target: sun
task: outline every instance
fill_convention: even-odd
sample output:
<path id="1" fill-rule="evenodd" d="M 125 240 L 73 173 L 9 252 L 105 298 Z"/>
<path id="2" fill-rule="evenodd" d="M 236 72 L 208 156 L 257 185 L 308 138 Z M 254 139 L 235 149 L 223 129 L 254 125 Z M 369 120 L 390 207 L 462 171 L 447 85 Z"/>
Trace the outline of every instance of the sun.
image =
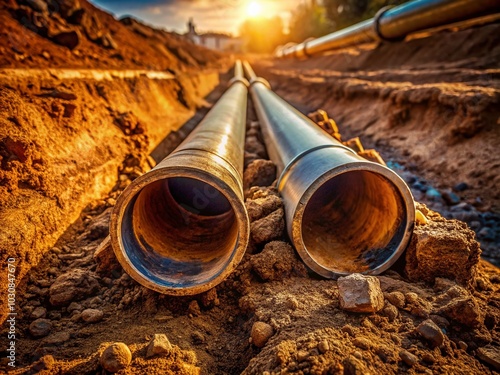
<path id="1" fill-rule="evenodd" d="M 251 1 L 247 6 L 247 7 L 246 11 L 249 17 L 257 17 L 261 15 L 262 11 L 262 7 L 260 3 L 256 1 Z"/>

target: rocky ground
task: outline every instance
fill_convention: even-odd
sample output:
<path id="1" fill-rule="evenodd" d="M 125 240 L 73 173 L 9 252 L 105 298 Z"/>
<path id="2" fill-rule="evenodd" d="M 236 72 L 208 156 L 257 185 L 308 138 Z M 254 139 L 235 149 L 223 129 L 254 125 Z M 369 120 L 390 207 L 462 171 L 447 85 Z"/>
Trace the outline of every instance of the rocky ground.
<path id="1" fill-rule="evenodd" d="M 270 80 L 277 92 L 306 113 L 323 107 L 337 123 L 345 140 L 359 135 L 365 147 L 378 149 L 386 163 L 410 184 L 421 214 L 409 247 L 399 263 L 378 277 L 353 276 L 326 281 L 308 271 L 289 243 L 284 228 L 283 204 L 273 185 L 277 172 L 268 157 L 251 104 L 248 117 L 244 180 L 246 204 L 251 220 L 251 241 L 241 264 L 226 281 L 204 294 L 188 297 L 168 297 L 144 288 L 123 272 L 106 243 L 110 212 L 121 190 L 175 148 L 221 95 L 231 74 L 222 74 L 221 83 L 202 103 L 200 84 L 179 81 L 160 87 L 171 108 L 186 108 L 178 118 L 164 140 L 152 130 L 165 118 L 138 114 L 148 136 L 156 139 L 132 154 L 134 126 L 109 126 L 122 116 L 124 102 L 109 98 L 75 89 L 74 82 L 46 90 L 44 84 L 4 83 L 2 89 L 33 101 L 32 107 L 78 102 L 77 118 L 66 118 L 61 111 L 48 126 L 70 128 L 80 139 L 92 129 L 87 117 L 96 112 L 109 139 L 121 140 L 121 151 L 115 149 L 109 187 L 92 196 L 81 195 L 74 222 L 58 220 L 59 233 L 48 251 L 25 252 L 26 276 L 20 276 L 17 287 L 16 346 L 16 370 L 8 367 L 8 351 L 1 351 L 0 369 L 17 374 L 99 374 L 109 372 L 124 374 L 361 374 L 370 373 L 491 374 L 500 372 L 500 270 L 479 255 L 499 265 L 499 238 L 498 153 L 494 147 L 498 142 L 498 24 L 443 33 L 390 46 L 368 46 L 330 56 L 298 62 L 259 61 L 256 71 Z M 153 87 L 145 81 L 129 80 L 125 87 L 121 83 L 104 83 L 105 90 L 121 87 L 127 98 L 144 97 Z M 1 54 L 9 66 L 50 67 L 42 58 L 14 60 Z M 84 55 L 96 47 L 102 64 L 112 64 L 105 47 L 83 40 Z M 44 145 L 35 143 L 49 161 L 41 163 L 40 174 L 56 166 Z M 180 105 L 179 83 L 186 95 L 198 91 L 190 108 Z M 71 207 L 71 196 L 59 196 L 65 183 L 57 182 L 55 196 L 64 207 Z M 24 197 L 2 181 L 10 205 Z M 65 93 L 77 91 L 77 99 L 35 96 L 56 91 Z M 13 125 L 11 109 L 4 100 L 0 120 Z M 21 3 L 8 2 L 0 10 L 0 15 L 9 16 Z M 34 131 L 43 120 L 18 124 L 22 132 Z M 43 185 L 21 186 L 20 190 L 48 194 Z M 109 35 L 119 44 L 122 27 L 110 22 L 117 31 Z M 41 36 L 38 29 L 31 36 L 42 44 L 41 38 L 53 44 L 53 37 Z M 127 59 L 126 69 L 147 68 L 139 64 Z M 69 148 L 72 143 L 69 134 L 60 141 Z M 2 341 L 7 337 L 8 325 L 4 323 L 1 333 Z M 98 113 L 106 105 L 114 111 L 105 115 Z M 2 256 L 10 256 L 12 249 L 1 248 Z M 5 143 L 9 150 L 18 150 L 15 143 Z M 8 173 L 10 164 L 2 164 L 2 173 Z M 88 162 L 87 154 L 81 151 L 81 162 Z M 18 27 L 10 15 L 8 27 Z M 58 46 L 49 55 L 58 57 Z M 29 154 L 30 166 L 37 158 Z M 454 53 L 443 53 L 445 45 Z M 123 120 L 117 124 L 138 124 Z"/>

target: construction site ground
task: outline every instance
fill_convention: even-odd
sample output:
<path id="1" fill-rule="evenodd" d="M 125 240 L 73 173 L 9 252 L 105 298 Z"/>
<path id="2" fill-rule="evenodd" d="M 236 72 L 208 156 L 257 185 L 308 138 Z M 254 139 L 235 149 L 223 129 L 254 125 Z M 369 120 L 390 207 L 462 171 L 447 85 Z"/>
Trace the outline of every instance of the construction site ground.
<path id="1" fill-rule="evenodd" d="M 272 184 L 277 177 L 268 158 L 253 107 L 249 101 L 244 181 L 246 202 L 252 222 L 251 242 L 241 263 L 226 281 L 202 295 L 175 298 L 146 289 L 127 276 L 103 242 L 108 235 L 109 216 L 120 192 L 174 149 L 204 116 L 226 89 L 235 56 L 214 53 L 131 20 L 121 22 L 81 0 L 87 21 L 76 22 L 65 9 L 55 10 L 44 22 L 51 31 L 44 34 L 39 27 L 43 13 L 13 0 L 0 3 L 0 242 L 2 318 L 0 371 L 16 374 L 103 374 L 101 355 L 111 343 L 122 342 L 131 349 L 132 362 L 117 374 L 399 374 L 491 374 L 500 373 L 500 151 L 500 23 L 496 22 L 420 35 L 401 42 L 364 45 L 305 60 L 276 60 L 270 57 L 246 56 L 258 74 L 269 80 L 274 91 L 305 114 L 321 108 L 336 122 L 344 140 L 359 136 L 364 147 L 377 149 L 389 167 L 405 178 L 424 217 L 416 226 L 410 246 L 395 266 L 378 277 L 383 295 L 383 308 L 373 313 L 349 312 L 341 307 L 337 280 L 324 280 L 307 269 L 290 244 L 284 225 L 283 204 Z M 8 365 L 7 266 L 12 258 L 16 267 L 15 328 L 16 368 Z M 157 334 L 165 334 L 172 346 L 166 353 L 150 357 L 147 347 Z M 55 35 L 73 30 L 79 34 L 78 46 L 71 49 Z"/>

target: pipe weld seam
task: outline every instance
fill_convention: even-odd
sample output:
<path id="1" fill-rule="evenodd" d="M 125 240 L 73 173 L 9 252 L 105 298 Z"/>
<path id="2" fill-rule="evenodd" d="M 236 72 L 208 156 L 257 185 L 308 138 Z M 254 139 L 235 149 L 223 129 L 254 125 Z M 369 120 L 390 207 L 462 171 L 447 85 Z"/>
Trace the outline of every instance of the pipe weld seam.
<path id="1" fill-rule="evenodd" d="M 239 187 L 241 188 L 241 192 L 243 195 L 243 188 L 242 181 L 243 177 L 242 174 L 233 164 L 223 157 L 222 157 L 216 153 L 211 151 L 199 148 L 184 148 L 171 154 L 173 157 L 175 154 L 179 154 L 182 153 L 186 151 L 199 151 L 207 153 L 214 156 L 222 161 L 229 166 L 231 170 L 229 171 L 231 176 Z"/>
<path id="2" fill-rule="evenodd" d="M 383 7 L 377 12 L 373 18 L 373 27 L 374 31 L 377 36 L 381 41 L 390 42 L 390 43 L 403 41 L 405 39 L 406 35 L 390 38 L 383 35 L 380 29 L 380 22 L 384 15 L 394 7 L 393 5 L 388 5 Z"/>
<path id="3" fill-rule="evenodd" d="M 250 89 L 254 84 L 259 83 L 263 84 L 266 87 L 270 90 L 272 90 L 270 83 L 265 79 L 260 77 L 256 77 L 258 78 L 252 79 L 250 82 L 250 87 L 249 85 Z"/>

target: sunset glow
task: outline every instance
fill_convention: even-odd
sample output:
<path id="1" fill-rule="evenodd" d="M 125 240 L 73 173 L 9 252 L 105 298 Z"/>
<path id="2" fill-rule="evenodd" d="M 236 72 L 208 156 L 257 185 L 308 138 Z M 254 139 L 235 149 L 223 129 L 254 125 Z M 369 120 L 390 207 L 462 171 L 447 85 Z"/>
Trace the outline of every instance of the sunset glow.
<path id="1" fill-rule="evenodd" d="M 262 7 L 260 3 L 255 1 L 253 1 L 249 3 L 246 10 L 249 17 L 257 17 L 261 15 L 262 11 Z"/>

